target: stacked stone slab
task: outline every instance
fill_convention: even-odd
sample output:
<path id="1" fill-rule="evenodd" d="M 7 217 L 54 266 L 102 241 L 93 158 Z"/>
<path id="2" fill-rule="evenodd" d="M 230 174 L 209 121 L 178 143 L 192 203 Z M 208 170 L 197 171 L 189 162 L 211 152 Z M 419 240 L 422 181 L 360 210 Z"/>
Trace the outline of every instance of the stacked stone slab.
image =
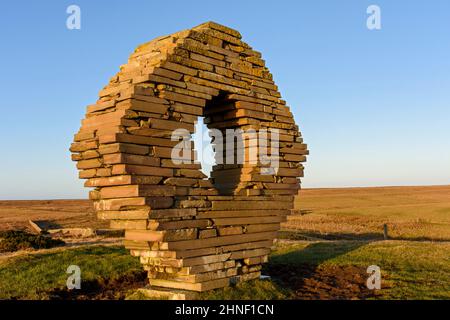
<path id="1" fill-rule="evenodd" d="M 125 229 L 125 245 L 134 256 L 138 256 L 148 274 L 150 285 L 160 287 L 204 291 L 259 277 L 262 263 L 266 262 L 279 227 L 293 207 L 294 198 L 300 186 L 298 177 L 304 176 L 302 163 L 306 160 L 307 150 L 289 108 L 281 97 L 261 54 L 242 41 L 239 32 L 212 22 L 208 22 L 194 28 L 159 38 L 138 47 L 128 61 L 100 92 L 98 102 L 87 107 L 87 113 L 71 147 L 72 159 L 77 162 L 80 178 L 86 179 L 85 187 L 96 188 L 89 193 L 99 218 L 110 220 L 111 227 Z M 182 128 L 192 134 L 199 115 L 204 117 L 208 127 L 223 130 L 228 128 L 253 129 L 279 129 L 279 170 L 271 174 L 262 174 L 263 165 L 245 162 L 241 164 L 220 164 L 215 166 L 210 180 L 201 172 L 199 163 L 180 163 L 172 158 L 172 148 L 180 142 L 171 140 L 173 130 Z M 180 159 L 195 155 L 193 143 L 190 144 L 192 154 L 180 155 Z M 249 139 L 243 148 L 248 151 Z"/>

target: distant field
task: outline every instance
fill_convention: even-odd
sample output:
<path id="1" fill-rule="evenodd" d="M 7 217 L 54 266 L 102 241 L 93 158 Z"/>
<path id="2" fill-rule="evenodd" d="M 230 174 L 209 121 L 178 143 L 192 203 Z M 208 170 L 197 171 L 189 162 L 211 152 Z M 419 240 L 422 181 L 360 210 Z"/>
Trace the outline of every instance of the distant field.
<path id="1" fill-rule="evenodd" d="M 435 241 L 450 240 L 450 186 L 432 186 L 428 187 L 393 187 L 371 188 L 321 189 L 310 189 L 302 190 L 296 202 L 296 207 L 303 215 L 290 216 L 287 223 L 282 226 L 291 230 L 299 229 L 306 236 L 330 239 L 358 239 L 363 240 L 382 239 L 383 231 L 383 224 L 387 223 L 390 237 L 394 239 L 413 240 L 430 240 Z"/>
<path id="2" fill-rule="evenodd" d="M 109 223 L 97 219 L 93 207 L 92 202 L 88 200 L 20 200 L 0 201 L 0 231 L 18 229 L 22 230 L 31 228 L 27 220 L 40 220 L 51 221 L 55 228 L 64 227 L 90 227 L 94 228 L 107 226 Z"/>
<path id="3" fill-rule="evenodd" d="M 318 189 L 305 189 L 301 191 L 296 203 L 296 208 L 303 214 L 290 216 L 288 222 L 282 226 L 287 229 L 298 229 L 314 238 L 314 236 L 342 239 L 380 239 L 382 235 L 382 227 L 384 223 L 388 224 L 390 236 L 399 239 L 450 240 L 450 186 L 430 187 L 394 187 L 372 188 Z M 64 227 L 106 227 L 107 223 L 96 218 L 91 201 L 87 200 L 28 200 L 24 201 L 0 201 L 0 231 L 11 229 L 25 229 L 29 228 L 28 220 L 47 220 Z"/>

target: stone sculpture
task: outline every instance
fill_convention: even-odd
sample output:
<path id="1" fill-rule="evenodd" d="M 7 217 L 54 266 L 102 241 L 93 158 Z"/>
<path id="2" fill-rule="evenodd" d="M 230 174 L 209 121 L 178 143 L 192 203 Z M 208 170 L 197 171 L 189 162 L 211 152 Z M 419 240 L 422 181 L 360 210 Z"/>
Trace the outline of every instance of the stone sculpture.
<path id="1" fill-rule="evenodd" d="M 233 282 L 243 281 L 260 277 L 261 263 L 266 262 L 278 230 L 293 206 L 294 198 L 300 188 L 299 177 L 303 176 L 303 163 L 308 152 L 292 116 L 260 54 L 242 41 L 239 32 L 213 22 L 208 22 L 194 28 L 159 38 L 138 47 L 128 61 L 100 92 L 98 102 L 87 107 L 87 113 L 71 147 L 72 159 L 77 162 L 80 178 L 86 179 L 85 187 L 95 188 L 90 194 L 99 218 L 110 220 L 112 228 L 125 229 L 125 245 L 134 256 L 138 256 L 148 274 L 150 285 L 156 287 L 201 291 L 224 287 Z M 199 116 L 204 117 L 208 128 L 225 134 L 227 129 L 240 130 L 244 133 L 242 142 L 221 147 L 224 139 L 215 138 L 216 158 L 226 159 L 225 153 L 244 151 L 244 161 L 232 163 L 223 161 L 215 166 L 209 180 L 200 170 L 201 164 L 192 161 L 195 155 L 193 143 L 189 140 Z M 271 150 L 262 155 L 258 151 L 256 162 L 247 155 L 254 146 Z M 181 145 L 186 147 L 180 152 L 173 150 Z M 182 133 L 175 140 L 174 132 Z"/>

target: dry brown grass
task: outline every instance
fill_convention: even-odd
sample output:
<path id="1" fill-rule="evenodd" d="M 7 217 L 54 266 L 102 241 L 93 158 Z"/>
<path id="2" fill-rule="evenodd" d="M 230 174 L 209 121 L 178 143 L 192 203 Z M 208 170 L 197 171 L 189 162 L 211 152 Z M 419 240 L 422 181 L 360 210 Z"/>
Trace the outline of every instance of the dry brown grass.
<path id="1" fill-rule="evenodd" d="M 390 187 L 368 188 L 318 189 L 306 189 L 301 191 L 296 203 L 296 207 L 302 214 L 289 217 L 287 222 L 283 224 L 284 229 L 297 230 L 310 237 L 338 239 L 382 239 L 383 224 L 387 223 L 390 237 L 394 239 L 448 241 L 450 240 L 450 186 L 428 186 L 426 187 Z"/>
<path id="2" fill-rule="evenodd" d="M 29 229 L 28 220 L 42 220 L 51 221 L 55 226 L 66 227 L 87 227 L 98 228 L 108 226 L 108 223 L 97 219 L 93 209 L 92 201 L 86 200 L 29 200 L 17 201 L 13 200 L 11 201 L 0 201 L 0 231 L 21 229 L 20 230 Z"/>

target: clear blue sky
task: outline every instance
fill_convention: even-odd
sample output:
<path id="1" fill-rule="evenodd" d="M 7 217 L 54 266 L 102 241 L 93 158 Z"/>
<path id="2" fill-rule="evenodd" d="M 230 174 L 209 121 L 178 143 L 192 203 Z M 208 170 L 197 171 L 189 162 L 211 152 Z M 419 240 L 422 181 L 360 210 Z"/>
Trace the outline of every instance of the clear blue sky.
<path id="1" fill-rule="evenodd" d="M 211 1 L 26 1 L 4 2 L 0 11 L 1 67 L 0 86 L 1 90 L 0 163 L 0 199 L 87 198 L 87 190 L 83 188 L 68 150 L 74 133 L 78 130 L 86 105 L 95 102 L 98 92 L 117 71 L 137 45 L 158 36 L 189 28 L 209 20 L 215 21 L 237 29 L 242 33 L 245 41 L 262 53 L 284 98 L 291 107 L 311 151 L 306 167 L 303 187 L 326 187 L 450 184 L 450 0 L 417 1 L 364 1 Z M 382 30 L 371 31 L 366 28 L 366 9 L 372 3 L 381 7 Z M 81 30 L 67 30 L 66 25 L 66 9 L 71 3 L 81 6 Z"/>

